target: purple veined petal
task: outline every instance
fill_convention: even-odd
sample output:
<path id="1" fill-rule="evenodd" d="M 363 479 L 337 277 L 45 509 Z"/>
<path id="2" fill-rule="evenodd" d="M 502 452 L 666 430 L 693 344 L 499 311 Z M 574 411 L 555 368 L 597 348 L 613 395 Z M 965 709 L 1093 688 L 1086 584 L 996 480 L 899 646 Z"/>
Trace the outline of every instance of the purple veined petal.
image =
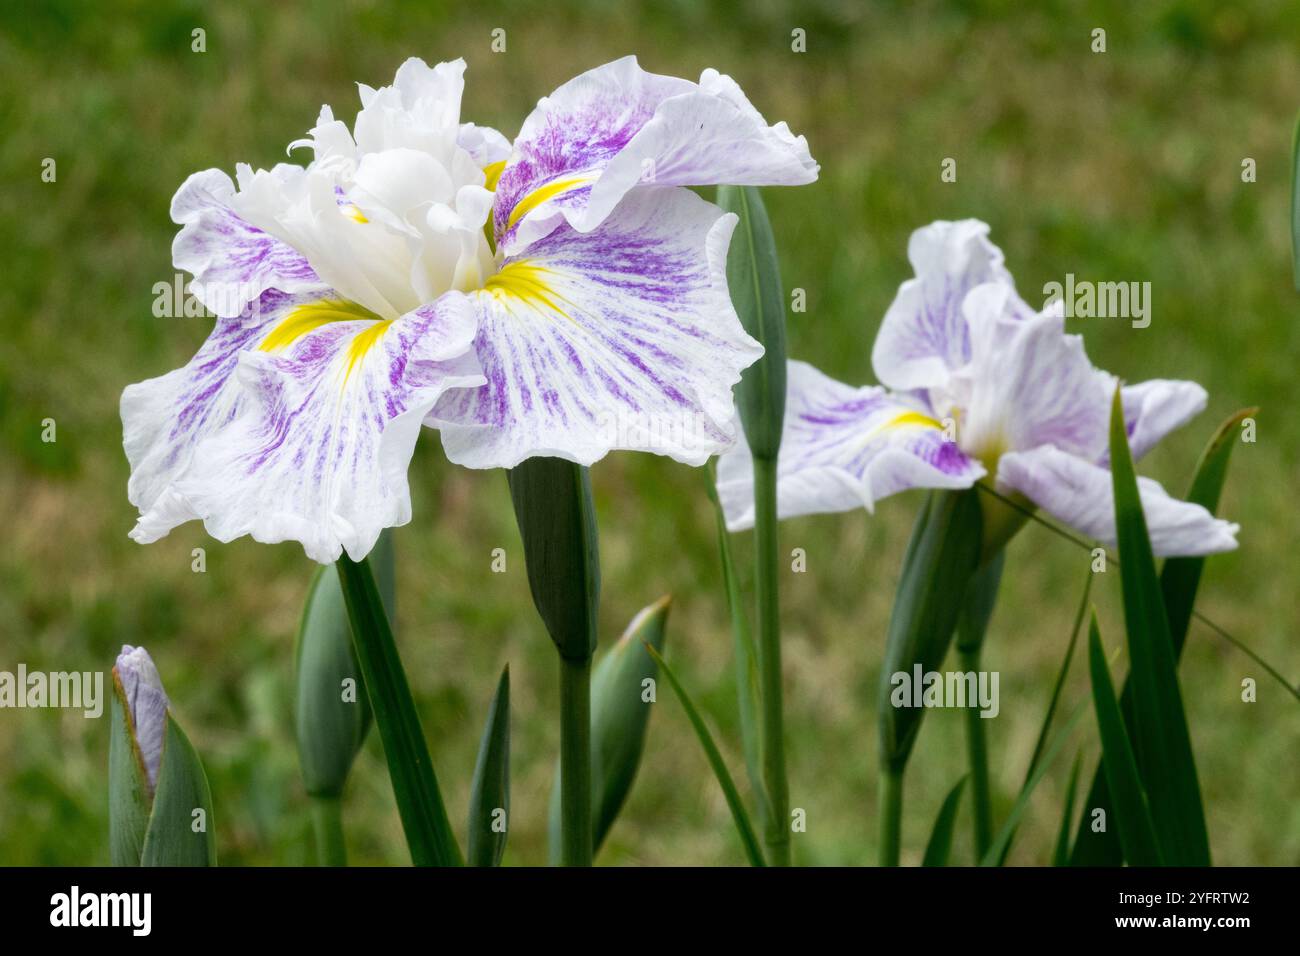
<path id="1" fill-rule="evenodd" d="M 190 290 L 200 302 L 220 317 L 237 318 L 267 290 L 275 289 L 283 293 L 323 291 L 327 288 L 304 257 L 287 244 L 241 218 L 229 207 L 236 188 L 228 175 L 214 168 L 191 175 L 175 194 L 171 206 L 171 218 L 182 227 L 172 246 L 174 267 L 191 273 Z"/>
<path id="2" fill-rule="evenodd" d="M 498 245 L 508 255 L 517 254 L 565 220 L 580 233 L 595 229 L 629 191 L 639 185 L 676 186 L 721 184 L 752 185 L 795 185 L 813 182 L 819 172 L 803 137 L 793 136 L 784 122 L 769 126 L 731 78 L 706 69 L 699 83 L 645 72 L 632 55 L 596 68 L 569 81 L 541 101 L 523 125 L 498 187 L 495 226 Z"/>
<path id="3" fill-rule="evenodd" d="M 1121 398 L 1132 455 L 1135 460 L 1143 456 L 1171 432 L 1181 427 L 1206 408 L 1208 394 L 1198 383 L 1187 381 L 1156 379 L 1121 388 Z"/>
<path id="4" fill-rule="evenodd" d="M 911 488 L 968 488 L 986 474 L 982 465 L 962 452 L 924 406 L 896 398 L 877 386 L 857 388 L 838 382 L 803 361 L 788 362 L 786 412 L 778 464 L 777 505 L 779 517 L 873 508 L 877 500 Z M 719 458 L 718 493 L 730 530 L 750 528 L 754 520 L 752 461 L 742 436 L 735 447 Z"/>
<path id="5" fill-rule="evenodd" d="M 224 542 L 246 534 L 261 542 L 299 541 L 311 559 L 329 564 L 345 551 L 356 561 L 368 554 L 383 528 L 405 524 L 411 516 L 407 471 L 422 420 L 445 390 L 478 386 L 484 382 L 472 353 L 476 319 L 469 299 L 454 291 L 398 319 L 304 316 L 302 327 L 276 328 L 258 349 L 240 353 L 236 379 L 246 396 L 236 417 L 197 446 L 192 466 L 175 486 L 175 493 L 201 519 L 212 536 Z"/>
<path id="6" fill-rule="evenodd" d="M 122 689 L 130 721 L 130 730 L 142 759 L 150 789 L 156 787 L 164 744 L 169 703 L 158 672 L 148 652 L 143 648 L 124 644 L 114 666 L 115 677 Z"/>
<path id="7" fill-rule="evenodd" d="M 961 410 L 958 437 L 962 449 L 991 466 L 1002 453 L 1050 444 L 1091 461 L 1098 461 L 1106 449 L 1109 400 L 1115 386 L 1115 377 L 1095 368 L 1087 357 L 1081 336 L 1064 334 L 1064 317 L 1058 309 L 1027 318 L 1017 318 L 1005 308 L 1006 287 L 987 283 L 972 290 L 966 298 L 965 311 L 969 326 L 970 361 L 951 376 L 947 391 Z"/>
<path id="8" fill-rule="evenodd" d="M 1012 319 L 1028 318 L 1034 312 L 1015 294 L 1013 279 L 1005 267 L 1002 250 L 988 240 L 989 226 L 974 219 L 953 222 L 937 221 L 912 233 L 907 252 L 916 277 L 903 282 L 881 325 L 872 352 L 873 369 L 880 382 L 896 391 L 943 386 L 951 372 L 962 366 L 970 357 L 970 345 L 963 305 L 967 293 L 981 284 L 992 282 L 1004 284 L 1008 291 L 1006 310 Z"/>
<path id="9" fill-rule="evenodd" d="M 744 332 L 732 306 L 724 275 L 727 249 L 736 219 L 686 190 L 660 186 L 636 191 L 597 229 L 583 235 L 565 226 L 533 245 L 525 258 L 509 260 L 476 296 L 480 325 L 476 348 L 487 382 L 482 388 L 447 393 L 428 422 L 439 429 L 449 460 L 471 468 L 512 467 L 530 456 L 556 456 L 588 465 L 615 449 L 650 451 L 696 466 L 732 443 L 737 430 L 732 390 L 742 371 L 760 356 L 763 349 Z"/>
<path id="10" fill-rule="evenodd" d="M 188 364 L 165 375 L 128 386 L 122 394 L 120 408 L 123 425 L 123 444 L 131 470 L 127 497 L 141 512 L 131 536 L 142 543 L 157 540 L 178 525 L 199 516 L 175 492 L 175 484 L 191 467 L 195 448 L 205 438 L 228 423 L 240 411 L 241 397 L 233 377 L 240 352 L 256 347 L 297 308 L 320 299 L 319 293 L 290 295 L 269 290 L 240 318 L 218 318 L 211 334 Z"/>
<path id="11" fill-rule="evenodd" d="M 1000 487 L 1016 490 L 1057 519 L 1110 547 L 1117 543 L 1112 478 L 1108 469 L 1048 445 L 1035 449 L 1004 454 L 999 463 L 997 482 Z M 1213 517 L 1204 507 L 1170 497 L 1157 481 L 1139 476 L 1138 486 L 1153 551 L 1158 556 L 1200 556 L 1236 549 L 1239 525 Z"/>

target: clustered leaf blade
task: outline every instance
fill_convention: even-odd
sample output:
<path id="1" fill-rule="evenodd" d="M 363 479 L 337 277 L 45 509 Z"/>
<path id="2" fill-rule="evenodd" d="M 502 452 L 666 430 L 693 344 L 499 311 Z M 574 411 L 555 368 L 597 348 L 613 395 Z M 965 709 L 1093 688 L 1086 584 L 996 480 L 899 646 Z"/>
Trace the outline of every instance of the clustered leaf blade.
<path id="1" fill-rule="evenodd" d="M 1129 447 L 1119 389 L 1113 399 L 1110 430 L 1110 451 L 1123 598 L 1133 700 L 1132 736 L 1137 764 L 1150 804 L 1163 857 L 1172 865 L 1209 865 L 1210 853 L 1198 778 L 1176 672 L 1176 658 Z"/>
<path id="2" fill-rule="evenodd" d="M 510 782 L 509 771 L 510 737 L 509 725 L 510 693 L 509 666 L 503 669 L 490 706 L 479 749 L 472 781 L 468 820 L 467 863 L 472 866 L 499 866 L 506 845 L 510 808 Z"/>
<path id="3" fill-rule="evenodd" d="M 950 791 L 945 798 L 931 833 L 923 858 L 922 865 L 928 867 L 941 867 L 947 865 L 950 854 L 956 819 L 962 794 L 968 778 L 965 774 Z"/>
<path id="4" fill-rule="evenodd" d="M 449 821 L 411 692 L 376 584 L 367 561 L 353 562 L 345 553 L 337 563 L 344 592 L 359 665 L 364 676 L 389 767 L 394 793 L 413 862 L 417 865 L 459 866 L 463 861 Z"/>
<path id="5" fill-rule="evenodd" d="M 1179 658 L 1185 642 L 1205 561 L 1204 557 L 1167 558 L 1160 576 L 1161 595 L 1164 602 L 1175 659 Z M 1191 483 L 1187 500 L 1206 508 L 1212 515 L 1216 513 L 1237 431 L 1242 420 L 1256 413 L 1257 409 L 1248 407 L 1232 415 L 1217 429 L 1202 453 Z M 1122 847 L 1114 829 L 1098 832 L 1091 831 L 1086 817 L 1080 821 L 1069 863 L 1075 866 L 1116 866 L 1122 861 Z M 1098 765 L 1085 799 L 1086 806 L 1110 812 L 1110 802 L 1104 768 Z M 1126 678 L 1120 694 L 1121 713 L 1130 725 L 1134 719 L 1132 683 Z"/>
<path id="6" fill-rule="evenodd" d="M 1108 825 L 1113 822 L 1127 862 L 1135 866 L 1155 866 L 1164 863 L 1157 836 L 1148 799 L 1140 778 L 1129 735 L 1116 701 L 1094 613 L 1090 624 L 1089 641 L 1089 658 L 1094 706 L 1103 752 L 1103 763 L 1109 791 L 1113 796 L 1113 811 L 1108 810 Z"/>

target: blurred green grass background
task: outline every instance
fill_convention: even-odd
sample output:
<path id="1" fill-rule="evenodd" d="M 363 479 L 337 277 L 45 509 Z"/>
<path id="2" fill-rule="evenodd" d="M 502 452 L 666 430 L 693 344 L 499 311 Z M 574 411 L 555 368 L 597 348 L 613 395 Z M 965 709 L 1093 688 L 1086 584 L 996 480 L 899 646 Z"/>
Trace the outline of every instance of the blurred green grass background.
<path id="1" fill-rule="evenodd" d="M 0 6 L 0 325 L 0 495 L 6 514 L 0 560 L 0 670 L 108 669 L 123 642 L 148 646 L 211 779 L 222 864 L 299 864 L 314 856 L 291 729 L 293 637 L 311 569 L 298 545 L 217 544 L 191 523 L 149 548 L 133 544 L 117 403 L 123 386 L 183 364 L 206 335 L 209 320 L 153 318 L 153 283 L 171 280 L 169 197 L 191 171 L 243 161 L 270 167 L 327 102 L 350 121 L 359 81 L 381 86 L 406 56 L 469 60 L 464 116 L 512 135 L 537 99 L 580 71 L 631 52 L 650 70 L 693 77 L 709 65 L 734 75 L 763 114 L 806 135 L 823 172 L 813 187 L 767 191 L 787 287 L 807 290 L 808 312 L 790 316 L 789 351 L 850 382 L 871 382 L 870 347 L 881 316 L 904 278 L 909 231 L 936 218 L 986 219 L 1027 299 L 1063 276 L 1153 283 L 1153 324 L 1142 331 L 1116 320 L 1074 320 L 1095 363 L 1128 379 L 1191 377 L 1210 389 L 1210 410 L 1148 457 L 1143 470 L 1182 494 L 1199 450 L 1219 421 L 1242 405 L 1260 405 L 1258 442 L 1237 448 L 1222 511 L 1242 524 L 1240 551 L 1209 562 L 1201 610 L 1296 677 L 1297 369 L 1300 301 L 1291 285 L 1287 218 L 1291 127 L 1300 96 L 1300 18 L 1291 4 L 919 2 L 696 2 L 343 3 L 18 2 Z M 546 806 L 558 743 L 554 655 L 530 602 L 503 474 L 451 467 L 428 432 L 410 468 L 415 521 L 398 532 L 400 641 L 453 820 L 462 828 L 478 735 L 500 667 L 511 662 L 514 796 L 507 864 L 544 863 Z M 885 625 L 917 496 L 909 493 L 866 513 L 800 519 L 782 525 L 782 549 L 805 548 L 809 570 L 782 580 L 792 804 L 808 814 L 794 851 L 802 864 L 859 864 L 875 859 L 875 693 Z M 612 640 L 638 608 L 671 591 L 668 654 L 708 714 L 741 777 L 728 626 L 703 475 L 664 458 L 615 453 L 592 470 L 602 538 L 602 640 Z M 1180 672 L 1218 864 L 1300 863 L 1300 706 L 1245 657 L 1195 623 Z M 107 723 L 55 710 L 0 710 L 0 864 L 106 864 Z M 989 729 L 999 813 L 1008 810 L 1025 770 L 1083 582 L 1087 556 L 1032 524 L 1015 540 L 984 660 L 1001 673 L 1001 713 Z M 725 864 L 743 861 L 724 803 L 678 705 L 665 692 L 656 706 L 640 776 L 599 862 Z M 930 714 L 908 776 L 904 861 L 917 862 L 943 794 L 965 770 L 960 713 Z M 354 863 L 408 862 L 377 738 L 373 732 L 345 796 L 346 825 Z M 1033 799 L 1010 860 L 1025 864 L 1047 861 L 1073 748 L 1095 761 L 1096 733 L 1090 718 Z M 1108 646 L 1122 645 L 1117 574 L 1093 588 Z M 1086 675 L 1076 660 L 1065 707 L 1086 700 Z M 971 859 L 964 810 L 954 859 Z M 1258 680 L 1258 703 L 1240 701 L 1242 678 Z M 1107 29 L 1107 53 L 1090 53 L 1092 28 Z M 495 547 L 508 551 L 509 573 L 490 573 Z M 958 160 L 958 182 L 939 181 L 944 157 Z M 1242 158 L 1258 161 L 1258 182 L 1241 182 Z M 207 549 L 207 573 L 191 572 L 193 547 Z M 57 443 L 40 441 L 42 419 L 57 420 Z M 792 29 L 807 31 L 807 53 L 790 51 Z M 43 158 L 57 159 L 57 182 L 41 182 Z M 507 52 L 490 52 L 495 27 L 507 29 Z M 206 53 L 190 52 L 193 28 L 206 29 Z M 749 534 L 735 540 L 747 571 Z"/>

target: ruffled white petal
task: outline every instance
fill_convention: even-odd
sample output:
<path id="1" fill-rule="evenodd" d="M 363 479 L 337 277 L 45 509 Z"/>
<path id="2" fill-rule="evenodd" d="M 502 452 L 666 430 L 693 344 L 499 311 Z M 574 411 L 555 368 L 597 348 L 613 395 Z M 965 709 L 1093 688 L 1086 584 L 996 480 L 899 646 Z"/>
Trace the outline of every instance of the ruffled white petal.
<path id="1" fill-rule="evenodd" d="M 761 347 L 743 332 L 728 293 L 725 274 L 726 252 L 736 218 L 682 188 L 650 188 L 631 194 L 599 228 L 583 235 L 565 227 L 531 247 L 526 258 L 507 261 L 476 299 L 481 324 L 476 349 L 488 383 L 481 388 L 450 393 L 440 400 L 430 421 L 440 429 L 446 453 L 453 462 L 473 468 L 512 467 L 529 456 L 554 456 L 589 465 L 614 449 L 651 451 L 697 466 L 732 443 L 736 430 L 732 390 L 743 370 L 761 355 Z"/>
<path id="2" fill-rule="evenodd" d="M 548 234 L 563 219 L 581 233 L 595 229 L 630 190 L 639 185 L 797 185 L 815 181 L 818 171 L 803 137 L 793 136 L 784 122 L 770 127 L 731 78 L 706 69 L 699 83 L 645 72 L 631 55 L 596 68 L 569 81 L 541 101 L 523 125 L 499 185 L 495 222 L 498 245 L 510 256 L 523 250 L 529 243 Z"/>
<path id="3" fill-rule="evenodd" d="M 423 419 L 444 391 L 483 383 L 470 350 L 476 323 L 470 300 L 454 292 L 391 323 L 340 320 L 323 323 L 280 349 L 241 352 L 237 376 L 249 395 L 238 416 L 198 445 L 193 464 L 174 490 L 217 540 L 228 541 L 246 534 L 261 542 L 299 541 L 310 558 L 328 564 L 345 551 L 356 561 L 368 554 L 383 528 L 406 524 L 411 514 L 406 472 Z"/>
<path id="4" fill-rule="evenodd" d="M 354 131 L 357 148 L 362 154 L 403 148 L 426 152 L 447 166 L 451 164 L 460 130 L 460 114 L 466 64 L 462 58 L 430 67 L 420 58 L 411 57 L 400 66 L 391 86 L 375 89 L 358 83 L 363 108 L 357 114 Z"/>
<path id="5" fill-rule="evenodd" d="M 460 127 L 457 141 L 459 146 L 468 153 L 476 164 L 482 168 L 505 162 L 509 157 L 512 149 L 510 141 L 496 129 L 471 123 L 463 123 Z"/>
<path id="6" fill-rule="evenodd" d="M 459 123 L 464 64 L 462 60 L 430 67 L 414 58 L 401 65 L 393 85 L 376 90 L 361 86 L 363 106 L 351 133 L 325 106 L 309 137 L 292 144 L 313 150 L 314 158 L 306 168 L 282 163 L 268 171 L 238 167 L 239 192 L 229 198 L 236 214 L 297 251 L 328 287 L 386 319 L 395 319 L 448 291 L 478 287 L 495 266 L 484 228 L 492 201 L 482 160 L 508 152 L 506 140 L 493 130 Z"/>
<path id="7" fill-rule="evenodd" d="M 1207 406 L 1207 392 L 1196 382 L 1156 379 L 1125 387 L 1121 390 L 1121 399 L 1132 454 L 1135 460 L 1143 456 L 1169 433 L 1183 426 Z"/>
<path id="8" fill-rule="evenodd" d="M 916 277 L 903 282 L 882 323 L 872 350 L 873 370 L 881 383 L 896 390 L 942 387 L 950 373 L 970 359 L 970 342 L 962 306 L 968 292 L 983 283 L 994 282 L 1007 286 L 1007 312 L 1011 318 L 1025 318 L 1033 312 L 1015 293 L 1013 279 L 1004 266 L 1003 251 L 988 240 L 989 225 L 974 219 L 954 222 L 937 221 L 912 233 L 907 251 Z"/>
<path id="9" fill-rule="evenodd" d="M 1109 402 L 1115 384 L 1113 376 L 1095 369 L 1087 358 L 1081 336 L 1064 334 L 1064 319 L 1057 310 L 1022 319 L 1012 317 L 1004 307 L 1006 287 L 995 284 L 978 287 L 965 299 L 970 335 L 970 362 L 952 375 L 947 393 L 957 411 L 960 447 L 990 465 L 1005 451 L 1031 449 L 1047 443 L 1091 461 L 1098 461 L 1106 449 Z M 946 414 L 937 398 L 939 414 Z"/>
<path id="10" fill-rule="evenodd" d="M 327 288 L 302 253 L 238 215 L 231 207 L 236 188 L 226 173 L 212 168 L 189 176 L 176 193 L 171 204 L 171 219 L 182 226 L 173 243 L 174 267 L 191 273 L 190 292 L 218 317 L 237 318 L 266 291 L 273 288 L 286 293 L 320 291 Z"/>
<path id="11" fill-rule="evenodd" d="M 862 506 L 873 511 L 875 501 L 910 488 L 970 488 L 985 473 L 982 465 L 962 453 L 925 409 L 891 395 L 879 387 L 852 387 L 830 378 L 805 362 L 788 362 L 786 412 L 778 464 L 777 507 L 780 517 L 851 510 Z M 752 526 L 754 519 L 752 460 L 742 437 L 734 448 L 719 458 L 718 491 L 729 529 L 739 530 Z"/>
<path id="12" fill-rule="evenodd" d="M 997 478 L 999 486 L 1018 491 L 1062 522 L 1111 547 L 1117 543 L 1112 477 L 1108 469 L 1048 445 L 1036 449 L 1006 454 L 1000 460 Z M 1158 556 L 1198 556 L 1234 550 L 1239 525 L 1213 517 L 1204 507 L 1170 497 L 1159 484 L 1150 478 L 1138 477 L 1139 491 L 1153 551 Z"/>

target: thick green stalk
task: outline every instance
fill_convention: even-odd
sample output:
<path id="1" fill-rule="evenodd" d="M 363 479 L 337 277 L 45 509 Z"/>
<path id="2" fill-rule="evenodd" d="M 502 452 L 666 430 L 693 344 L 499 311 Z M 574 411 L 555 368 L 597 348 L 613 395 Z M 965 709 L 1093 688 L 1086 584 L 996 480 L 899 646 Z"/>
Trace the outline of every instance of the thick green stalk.
<path id="1" fill-rule="evenodd" d="M 789 796 L 784 752 L 783 699 L 778 589 L 779 567 L 777 535 L 776 486 L 776 459 L 754 457 L 755 503 L 756 592 L 758 631 L 758 663 L 760 675 L 762 756 L 765 787 L 770 811 L 765 822 L 765 840 L 769 865 L 790 866 Z"/>
<path id="2" fill-rule="evenodd" d="M 596 644 L 600 577 L 597 528 L 588 468 L 558 458 L 536 457 L 525 460 L 508 473 L 512 502 L 522 539 L 531 595 L 561 660 L 561 862 L 566 865 L 590 865 L 592 857 L 591 733 L 590 670 Z"/>
<path id="3" fill-rule="evenodd" d="M 351 624 L 357 658 L 382 740 L 398 808 L 413 862 L 417 865 L 462 865 L 463 861 L 450 826 L 419 719 L 387 617 L 367 561 L 353 562 L 345 553 L 337 563 Z"/>
<path id="4" fill-rule="evenodd" d="M 892 768 L 883 765 L 879 778 L 879 832 L 878 865 L 894 867 L 899 866 L 900 856 L 902 807 L 902 788 L 903 766 Z"/>
<path id="5" fill-rule="evenodd" d="M 988 766 L 987 744 L 980 709 L 973 701 L 967 701 L 965 717 L 968 758 L 972 788 L 972 798 L 976 859 L 982 859 L 987 852 L 992 840 L 992 813 Z M 981 663 L 981 646 L 968 649 L 959 649 L 961 671 L 979 674 Z"/>
<path id="6" fill-rule="evenodd" d="M 313 827 L 317 852 L 317 862 L 318 866 L 342 867 L 347 865 L 347 857 L 341 818 L 341 798 L 337 796 L 315 795 L 310 798 Z"/>
<path id="7" fill-rule="evenodd" d="M 591 661 L 589 657 L 584 660 L 561 658 L 561 774 L 562 866 L 591 866 L 593 854 L 590 690 Z"/>
<path id="8" fill-rule="evenodd" d="M 995 606 L 1006 553 L 1000 548 L 986 558 L 973 575 L 967 587 L 956 629 L 956 643 L 962 671 L 975 673 L 977 682 L 981 670 L 982 650 L 989 622 Z M 988 751 L 984 719 L 975 701 L 967 701 L 965 717 L 968 758 L 972 788 L 973 824 L 977 860 L 982 859 L 993 839 L 992 803 L 988 766 Z M 981 500 L 980 505 L 986 531 L 990 522 L 990 507 Z"/>

